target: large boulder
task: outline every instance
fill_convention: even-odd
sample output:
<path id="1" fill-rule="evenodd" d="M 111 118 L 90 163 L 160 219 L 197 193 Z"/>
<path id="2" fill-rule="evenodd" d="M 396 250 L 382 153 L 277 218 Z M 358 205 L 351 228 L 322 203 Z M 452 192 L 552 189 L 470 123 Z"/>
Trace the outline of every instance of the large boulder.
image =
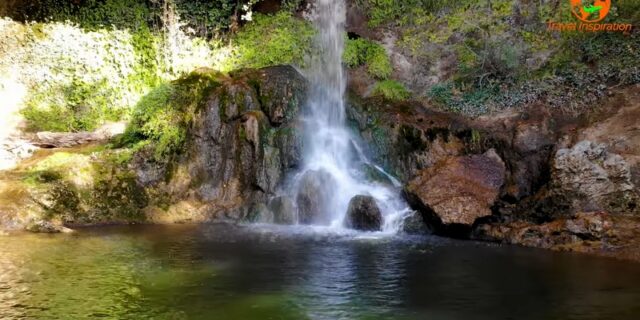
<path id="1" fill-rule="evenodd" d="M 423 217 L 420 213 L 416 211 L 412 211 L 412 212 L 405 216 L 402 220 L 402 231 L 408 234 L 415 235 L 420 235 L 427 234 L 431 232 Z"/>
<path id="2" fill-rule="evenodd" d="M 268 207 L 273 214 L 273 222 L 277 224 L 291 225 L 297 222 L 295 202 L 290 198 L 286 196 L 279 196 L 270 200 Z"/>
<path id="3" fill-rule="evenodd" d="M 298 210 L 298 215 L 299 223 L 306 224 L 321 224 L 328 225 L 331 221 L 330 205 L 333 200 L 333 191 L 337 188 L 337 183 L 331 174 L 323 170 L 311 170 L 304 173 L 298 182 L 298 193 L 296 199 Z"/>
<path id="4" fill-rule="evenodd" d="M 182 183 L 182 193 L 189 194 L 195 189 L 197 199 L 208 204 L 210 215 L 217 217 L 222 216 L 233 219 L 247 218 L 257 203 L 267 203 L 269 198 L 275 196 L 280 185 L 288 170 L 298 165 L 302 147 L 302 133 L 296 120 L 297 115 L 306 97 L 307 81 L 291 66 L 279 66 L 255 70 L 248 69 L 233 73 L 229 77 L 217 76 L 220 85 L 212 90 L 196 118 L 192 131 L 193 141 L 188 152 L 189 158 L 182 161 L 188 166 L 190 183 Z M 174 187 L 172 193 L 179 189 Z"/>
<path id="5" fill-rule="evenodd" d="M 626 213 L 637 209 L 637 199 L 636 188 L 631 179 L 631 171 L 629 165 L 622 156 L 608 152 L 605 145 L 584 140 L 572 147 L 558 150 L 553 161 L 551 188 L 553 195 L 560 196 L 566 200 L 568 207 L 574 211 L 593 210 L 605 210 L 616 212 Z"/>
<path id="6" fill-rule="evenodd" d="M 293 68 L 289 66 L 277 66 L 258 70 L 242 70 L 233 75 L 234 77 L 247 79 L 247 82 L 259 88 L 258 93 L 258 97 L 261 108 L 266 115 L 273 126 L 278 126 L 294 120 L 302 105 L 306 99 L 307 83 L 301 74 Z"/>
<path id="7" fill-rule="evenodd" d="M 429 217 L 430 221 L 438 226 L 451 226 L 456 225 L 471 226 L 479 218 L 492 215 L 491 208 L 499 194 L 501 186 L 504 184 L 505 166 L 501 159 L 494 151 L 490 150 L 484 154 L 450 158 L 434 166 L 423 171 L 405 187 L 405 193 L 409 202 L 413 207 Z"/>
<path id="8" fill-rule="evenodd" d="M 381 230 L 382 222 L 382 214 L 373 197 L 362 195 L 357 195 L 350 200 L 344 224 L 348 228 L 364 231 L 377 231 Z"/>

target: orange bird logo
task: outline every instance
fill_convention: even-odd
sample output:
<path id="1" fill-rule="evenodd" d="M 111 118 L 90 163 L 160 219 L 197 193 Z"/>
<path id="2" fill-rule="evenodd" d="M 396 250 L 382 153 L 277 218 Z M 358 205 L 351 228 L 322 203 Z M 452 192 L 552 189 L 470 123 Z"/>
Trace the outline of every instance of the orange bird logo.
<path id="1" fill-rule="evenodd" d="M 570 0 L 571 5 L 571 9 L 574 16 L 580 20 L 587 23 L 593 23 L 598 22 L 604 19 L 608 14 L 610 10 L 611 4 L 611 0 Z"/>

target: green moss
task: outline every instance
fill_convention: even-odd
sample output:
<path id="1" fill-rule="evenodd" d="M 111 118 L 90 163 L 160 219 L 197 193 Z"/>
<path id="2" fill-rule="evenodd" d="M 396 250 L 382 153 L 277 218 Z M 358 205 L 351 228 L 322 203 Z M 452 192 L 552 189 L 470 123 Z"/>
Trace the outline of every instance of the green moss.
<path id="1" fill-rule="evenodd" d="M 106 166 L 101 168 L 96 177 L 96 181 L 92 189 L 91 204 L 93 208 L 97 211 L 101 219 L 113 220 L 138 221 L 144 221 L 145 217 L 142 210 L 148 203 L 148 198 L 144 189 L 138 185 L 135 179 L 135 173 L 115 167 Z"/>
<path id="2" fill-rule="evenodd" d="M 195 114 L 212 91 L 219 86 L 220 74 L 214 71 L 203 69 L 194 72 L 173 82 L 160 85 L 141 99 L 134 109 L 130 123 L 121 139 L 121 144 L 131 146 L 144 140 L 150 141 L 154 144 L 156 160 L 163 161 L 175 153 L 180 153 L 183 149 L 188 131 L 194 118 Z"/>
<path id="3" fill-rule="evenodd" d="M 112 150 L 106 149 L 98 150 L 94 148 L 83 148 L 72 152 L 57 152 L 43 158 L 27 169 L 21 181 L 29 190 L 31 200 L 42 209 L 44 219 L 56 219 L 66 223 L 93 223 L 123 221 L 139 222 L 146 219 L 142 210 L 148 203 L 148 199 L 145 189 L 137 184 L 135 173 L 127 167 L 134 149 Z"/>
<path id="4" fill-rule="evenodd" d="M 106 121 L 114 121 L 120 119 L 126 110 L 115 108 L 110 103 L 109 96 L 111 89 L 106 80 L 92 83 L 84 81 L 78 78 L 72 78 L 71 83 L 65 86 L 57 86 L 49 87 L 49 90 L 42 90 L 34 93 L 27 101 L 26 106 L 21 112 L 27 122 L 28 129 L 35 131 L 86 131 L 93 130 Z M 58 94 L 50 92 L 57 89 L 62 95 L 57 99 L 51 99 Z"/>
<path id="5" fill-rule="evenodd" d="M 391 75 L 393 68 L 385 49 L 379 44 L 370 40 L 362 38 L 356 39 L 347 39 L 343 56 L 343 60 L 346 65 L 353 68 L 363 65 L 366 65 L 368 73 L 372 76 L 379 79 L 386 79 Z"/>
<path id="6" fill-rule="evenodd" d="M 54 182 L 63 179 L 63 175 L 59 172 L 55 170 L 32 170 L 27 173 L 22 181 L 31 186 L 36 186 L 40 184 Z"/>
<path id="7" fill-rule="evenodd" d="M 57 181 L 53 183 L 47 199 L 50 205 L 45 206 L 46 218 L 50 219 L 56 217 L 62 217 L 66 220 L 71 220 L 77 218 L 82 215 L 81 201 L 75 186 L 69 182 L 63 181 Z"/>
<path id="8" fill-rule="evenodd" d="M 411 95 L 409 91 L 399 82 L 394 80 L 386 80 L 377 83 L 374 88 L 372 94 L 382 96 L 386 99 L 396 101 L 409 99 Z"/>
<path id="9" fill-rule="evenodd" d="M 268 15 L 256 14 L 252 22 L 246 24 L 236 35 L 233 40 L 238 53 L 233 64 L 236 68 L 245 67 L 258 68 L 268 66 L 284 64 L 291 64 L 304 65 L 304 58 L 310 54 L 312 49 L 312 41 L 315 31 L 307 22 L 297 19 L 287 12 L 280 12 L 274 15 Z"/>

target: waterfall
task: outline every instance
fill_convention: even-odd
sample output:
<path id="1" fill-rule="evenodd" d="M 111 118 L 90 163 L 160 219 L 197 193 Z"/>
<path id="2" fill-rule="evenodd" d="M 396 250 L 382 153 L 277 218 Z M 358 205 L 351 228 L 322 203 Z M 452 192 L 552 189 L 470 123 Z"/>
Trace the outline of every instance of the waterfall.
<path id="1" fill-rule="evenodd" d="M 311 18 L 318 30 L 317 46 L 322 52 L 312 60 L 311 65 L 306 72 L 311 85 L 311 89 L 304 116 L 305 134 L 305 149 L 303 155 L 303 168 L 294 179 L 292 194 L 300 198 L 301 192 L 310 192 L 305 186 L 315 182 L 314 196 L 323 195 L 311 205 L 320 206 L 319 218 L 305 221 L 299 217 L 299 221 L 304 223 L 329 225 L 333 228 L 342 228 L 351 198 L 357 195 L 368 195 L 374 197 L 383 217 L 383 231 L 391 232 L 396 230 L 402 217 L 410 211 L 399 195 L 399 191 L 394 186 L 368 181 L 363 171 L 365 165 L 389 177 L 394 185 L 397 181 L 365 158 L 346 125 L 345 106 L 346 75 L 342 63 L 342 57 L 345 40 L 346 5 L 344 0 L 316 0 L 315 11 Z"/>

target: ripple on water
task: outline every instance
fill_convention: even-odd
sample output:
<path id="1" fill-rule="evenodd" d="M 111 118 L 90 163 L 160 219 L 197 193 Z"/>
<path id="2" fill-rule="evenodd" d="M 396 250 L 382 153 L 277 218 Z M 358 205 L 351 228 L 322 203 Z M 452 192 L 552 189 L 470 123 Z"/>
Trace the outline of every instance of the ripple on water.
<path id="1" fill-rule="evenodd" d="M 75 234 L 49 235 L 22 234 L 3 237 L 0 242 L 0 313 L 3 319 L 76 319 L 101 317 L 119 319 L 505 319 L 605 319 L 637 319 L 640 314 L 640 269 L 637 264 L 577 255 L 424 237 L 393 236 L 376 233 L 337 232 L 315 227 L 239 226 L 213 224 L 204 226 L 151 226 L 113 227 L 81 230 Z"/>

